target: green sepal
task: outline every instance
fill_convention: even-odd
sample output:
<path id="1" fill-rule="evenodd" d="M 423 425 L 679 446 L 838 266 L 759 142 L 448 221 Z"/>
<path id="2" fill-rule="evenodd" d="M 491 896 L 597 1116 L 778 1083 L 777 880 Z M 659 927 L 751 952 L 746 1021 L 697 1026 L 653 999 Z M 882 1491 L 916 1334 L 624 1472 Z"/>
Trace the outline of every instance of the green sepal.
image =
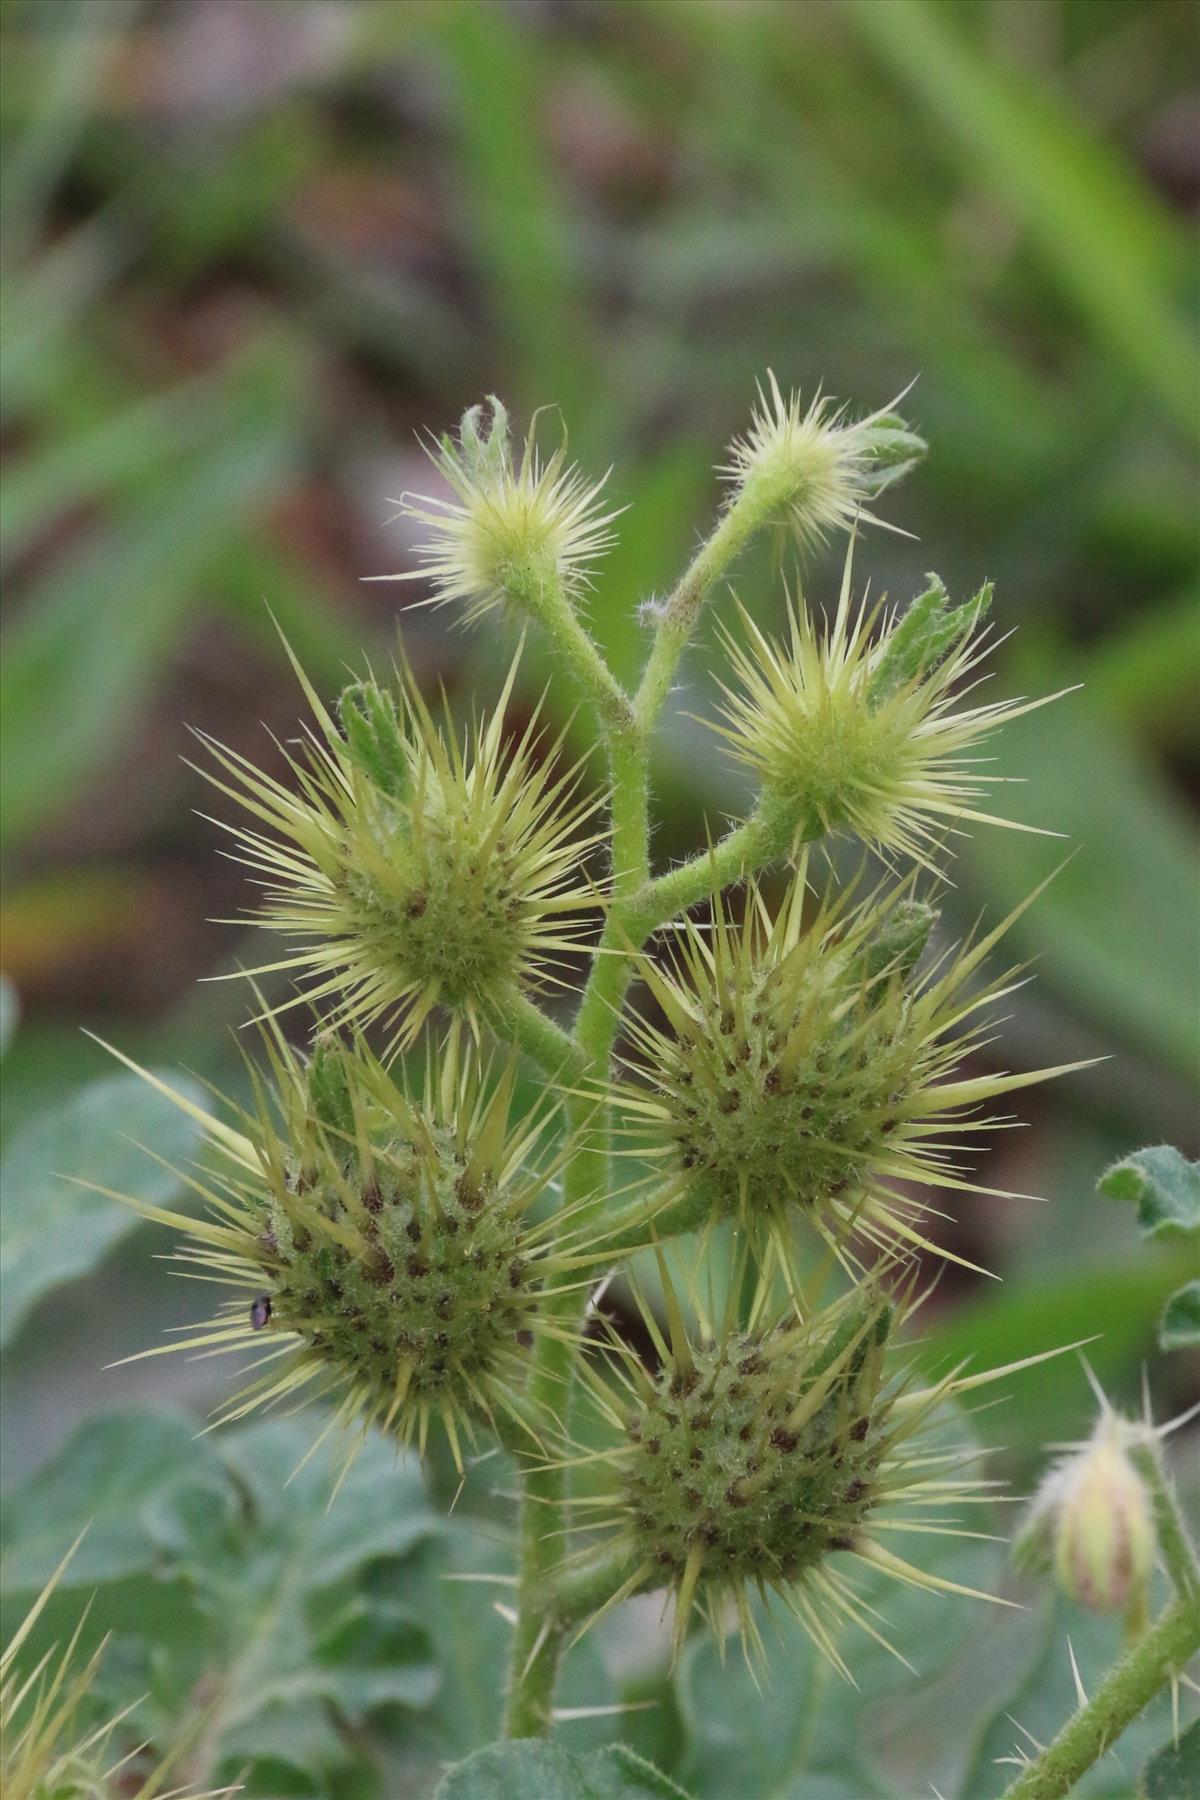
<path id="1" fill-rule="evenodd" d="M 904 900 L 891 907 L 873 940 L 867 948 L 862 960 L 862 972 L 869 983 L 886 973 L 895 974 L 904 982 L 911 975 L 925 950 L 932 932 L 940 916 L 938 910 L 922 901 Z"/>
<path id="2" fill-rule="evenodd" d="M 404 797 L 409 784 L 409 758 L 403 730 L 394 701 L 373 682 L 355 682 L 345 688 L 338 701 L 339 719 L 353 760 L 363 773 L 389 798 L 398 800 Z"/>
<path id="3" fill-rule="evenodd" d="M 871 1349 L 886 1346 L 894 1320 L 894 1307 L 880 1292 L 867 1291 L 849 1305 L 825 1344 L 809 1361 L 804 1371 L 807 1382 L 817 1381 L 855 1339 L 859 1340 L 850 1359 L 850 1373 L 856 1375 L 860 1372 Z"/>
<path id="4" fill-rule="evenodd" d="M 864 478 L 864 488 L 869 498 L 875 498 L 911 472 L 926 456 L 928 449 L 926 441 L 910 429 L 898 414 L 887 414 L 877 420 L 867 440 L 868 452 L 875 466 Z"/>
<path id="5" fill-rule="evenodd" d="M 465 411 L 460 421 L 458 455 L 465 473 L 472 482 L 485 484 L 501 476 L 508 465 L 510 439 L 507 410 L 496 396 L 489 394 L 486 405 L 476 404 Z"/>
<path id="6" fill-rule="evenodd" d="M 953 607 L 942 579 L 932 572 L 926 577 L 931 586 L 914 598 L 886 640 L 881 660 L 868 689 L 868 700 L 876 707 L 902 688 L 915 681 L 939 663 L 986 615 L 993 595 L 993 584 L 987 582 L 969 601 Z"/>
<path id="7" fill-rule="evenodd" d="M 350 1096 L 346 1052 L 337 1037 L 317 1037 L 308 1070 L 308 1082 L 315 1115 L 322 1124 L 337 1134 L 352 1137 L 354 1133 L 354 1112 Z"/>

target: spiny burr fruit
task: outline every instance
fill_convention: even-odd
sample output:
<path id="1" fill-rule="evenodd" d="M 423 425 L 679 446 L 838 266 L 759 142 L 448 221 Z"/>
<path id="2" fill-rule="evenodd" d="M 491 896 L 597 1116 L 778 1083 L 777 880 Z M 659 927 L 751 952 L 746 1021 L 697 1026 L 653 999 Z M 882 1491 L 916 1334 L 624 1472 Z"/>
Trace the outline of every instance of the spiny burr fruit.
<path id="1" fill-rule="evenodd" d="M 794 846 L 833 833 L 848 832 L 879 851 L 903 853 L 930 867 L 948 831 L 959 821 L 1015 825 L 979 808 L 990 787 L 1004 778 L 980 772 L 977 749 L 996 727 L 1060 696 L 967 705 L 966 696 L 981 678 L 977 672 L 992 646 L 983 622 L 991 601 L 991 585 L 955 608 L 937 575 L 906 610 L 887 609 L 876 633 L 881 608 L 854 607 L 851 596 L 852 555 L 848 551 L 839 599 L 832 621 L 820 625 L 804 605 L 790 606 L 788 641 L 774 641 L 741 609 L 742 636 L 722 632 L 736 682 L 722 685 L 725 700 L 713 725 L 733 759 L 759 778 L 758 816 Z"/>
<path id="2" fill-rule="evenodd" d="M 1011 988 L 1014 970 L 972 991 L 971 978 L 1013 919 L 972 945 L 921 964 L 936 912 L 904 886 L 854 902 L 852 891 L 829 889 L 809 916 L 805 859 L 776 913 L 753 882 L 740 920 L 714 895 L 711 927 L 685 920 L 664 967 L 645 958 L 642 973 L 666 1023 L 638 1015 L 630 1022 L 631 1076 L 617 1094 L 633 1150 L 655 1163 L 662 1177 L 660 1236 L 733 1216 L 791 1268 L 793 1227 L 801 1222 L 839 1255 L 849 1238 L 892 1250 L 927 1243 L 919 1229 L 923 1208 L 912 1184 L 952 1191 L 974 1186 L 953 1156 L 953 1140 L 980 1128 L 980 1109 L 995 1099 L 1062 1070 L 961 1076 L 957 1067 L 984 1033 L 988 1008 Z"/>
<path id="3" fill-rule="evenodd" d="M 322 1044 L 307 1065 L 273 1032 L 267 1038 L 273 1078 L 269 1085 L 254 1073 L 254 1109 L 232 1108 L 235 1126 L 205 1114 L 151 1076 L 146 1078 L 199 1118 L 209 1142 L 209 1168 L 203 1176 L 180 1175 L 209 1204 L 206 1217 L 130 1202 L 143 1216 L 174 1226 L 186 1239 L 176 1258 L 189 1272 L 234 1290 L 215 1316 L 166 1349 L 234 1352 L 251 1349 L 266 1368 L 221 1409 L 226 1421 L 288 1398 L 332 1401 L 331 1426 L 372 1426 L 424 1448 L 431 1418 L 440 1418 L 457 1460 L 461 1432 L 503 1415 L 533 1432 L 522 1398 L 531 1334 L 557 1330 L 548 1298 L 561 1289 L 565 1274 L 588 1263 L 562 1214 L 551 1233 L 526 1217 L 559 1166 L 538 1154 L 554 1102 L 532 1117 L 509 1119 L 514 1067 L 510 1062 L 494 1080 L 455 1030 L 431 1058 L 420 1097 L 397 1083 L 362 1044 Z"/>
<path id="4" fill-rule="evenodd" d="M 598 897 L 583 868 L 597 837 L 586 828 L 597 802 L 580 794 L 581 768 L 553 769 L 561 739 L 539 760 L 536 713 L 511 747 L 505 747 L 505 715 L 518 665 L 513 661 L 493 715 L 475 725 L 465 746 L 435 722 L 406 669 L 390 687 L 369 681 L 352 684 L 340 699 L 340 727 L 298 670 L 317 723 L 299 757 L 289 758 L 295 789 L 261 773 L 242 755 L 210 745 L 224 776 L 210 778 L 249 812 L 256 824 L 231 826 L 241 860 L 266 880 L 258 923 L 294 941 L 286 959 L 252 972 L 293 971 L 308 983 L 299 1000 L 327 1008 L 328 1022 L 364 1028 L 381 1019 L 390 1033 L 389 1053 L 412 1042 L 438 1003 L 479 1025 L 500 1015 L 523 990 L 547 978 L 556 956 L 574 945 Z"/>
<path id="5" fill-rule="evenodd" d="M 610 1365 L 589 1371 L 589 1391 L 614 1436 L 611 1445 L 586 1460 L 604 1465 L 608 1484 L 592 1501 L 598 1538 L 567 1566 L 568 1581 L 600 1556 L 617 1561 L 611 1605 L 631 1593 L 664 1589 L 675 1599 L 675 1649 L 680 1648 L 695 1604 L 720 1638 L 734 1613 L 748 1654 L 762 1649 L 748 1599 L 771 1591 L 794 1613 L 839 1671 L 849 1673 L 834 1639 L 844 1619 L 878 1636 L 837 1553 L 857 1555 L 903 1583 L 970 1593 L 897 1557 L 886 1541 L 908 1519 L 919 1532 L 922 1511 L 934 1502 L 949 1528 L 956 1504 L 970 1505 L 984 1491 L 944 1404 L 957 1392 L 994 1377 L 951 1378 L 919 1389 L 893 1339 L 910 1306 L 902 1300 L 898 1316 L 876 1278 L 802 1319 L 791 1302 L 773 1308 L 761 1283 L 747 1320 L 738 1322 L 738 1281 L 718 1326 L 686 1327 L 682 1307 L 662 1264 L 668 1329 L 663 1333 L 643 1299 L 643 1318 L 661 1363 L 652 1373 L 627 1349 L 615 1346 Z"/>

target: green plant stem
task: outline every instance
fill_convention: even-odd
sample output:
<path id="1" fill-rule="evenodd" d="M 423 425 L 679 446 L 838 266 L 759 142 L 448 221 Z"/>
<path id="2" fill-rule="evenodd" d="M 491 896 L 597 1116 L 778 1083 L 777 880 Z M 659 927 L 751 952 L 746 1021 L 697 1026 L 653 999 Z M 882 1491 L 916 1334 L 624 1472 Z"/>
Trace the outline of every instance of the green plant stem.
<path id="1" fill-rule="evenodd" d="M 770 819 L 758 812 L 719 839 L 710 849 L 682 863 L 646 884 L 616 910 L 628 941 L 640 945 L 656 929 L 720 889 L 729 886 L 787 854 L 798 834 L 792 823 L 779 819 Z"/>
<path id="2" fill-rule="evenodd" d="M 511 1738 L 548 1736 L 553 1724 L 553 1694 L 566 1626 L 546 1603 L 554 1569 L 563 1552 L 562 1527 L 564 1515 L 565 1474 L 562 1468 L 538 1463 L 523 1475 L 517 1595 L 517 1620 L 511 1654 L 511 1674 L 505 1722 L 506 1735 Z M 570 1343 L 544 1333 L 539 1335 L 528 1391 L 530 1406 L 551 1418 L 562 1417 L 574 1356 Z"/>
<path id="3" fill-rule="evenodd" d="M 553 1723 L 553 1693 L 567 1625 L 553 1601 L 553 1576 L 564 1546 L 566 1477 L 562 1467 L 538 1465 L 525 1473 L 522 1490 L 516 1622 L 505 1729 L 510 1738 L 548 1735 Z M 559 1056 L 560 1071 L 569 1069 L 573 1091 L 567 1103 L 567 1128 L 581 1139 L 564 1173 L 563 1206 L 572 1208 L 575 1228 L 603 1204 L 608 1148 L 594 1130 L 594 1101 L 579 1089 L 588 1076 L 607 1072 L 617 1017 L 601 1007 L 585 1018 L 582 1003 L 572 1038 L 564 1040 L 571 1057 L 569 1065 L 556 1038 L 549 1047 L 529 1019 L 518 1019 L 525 1037 L 517 1040 L 547 1068 L 546 1048 Z M 603 716 L 610 769 L 614 896 L 645 885 L 648 874 L 648 782 L 644 744 L 628 717 Z M 528 1391 L 533 1407 L 566 1424 L 575 1354 L 569 1338 L 540 1334 Z M 587 1295 L 572 1293 L 555 1302 L 557 1321 L 567 1335 L 578 1329 Z M 598 955 L 593 964 L 589 993 L 606 958 Z"/>
<path id="4" fill-rule="evenodd" d="M 520 572 L 515 571 L 507 592 L 516 611 L 530 613 L 545 630 L 550 644 L 594 710 L 609 743 L 634 731 L 633 705 L 580 620 L 557 575 L 535 570 Z"/>
<path id="5" fill-rule="evenodd" d="M 648 739 L 708 592 L 779 502 L 780 495 L 744 490 L 722 517 L 666 604 L 633 708 L 560 592 L 540 595 L 536 611 L 595 708 L 604 729 L 611 786 L 613 902 L 578 1010 L 568 1054 L 556 1027 L 545 1033 L 518 1004 L 512 1011 L 509 1035 L 548 1072 L 568 1073 L 574 1090 L 567 1102 L 567 1127 L 581 1137 L 564 1173 L 563 1207 L 570 1209 L 575 1230 L 604 1207 L 608 1161 L 606 1136 L 594 1130 L 595 1101 L 582 1089 L 587 1080 L 603 1081 L 609 1074 L 621 1007 L 637 953 L 653 930 L 678 912 L 787 848 L 785 837 L 756 818 L 730 832 L 710 853 L 651 881 L 649 860 Z M 505 1729 L 510 1737 L 546 1735 L 552 1727 L 554 1683 L 566 1632 L 567 1588 L 560 1597 L 556 1572 L 564 1544 L 566 1477 L 563 1468 L 539 1465 L 523 1477 L 516 1627 Z M 555 1302 L 556 1320 L 564 1335 L 539 1334 L 529 1386 L 530 1402 L 566 1425 L 577 1353 L 570 1339 L 581 1323 L 587 1295 L 573 1293 Z M 590 1595 L 589 1606 L 611 1595 L 616 1571 L 601 1559 L 586 1581 L 576 1580 L 569 1593 Z"/>
<path id="6" fill-rule="evenodd" d="M 674 680 L 678 664 L 693 631 L 708 593 L 777 507 L 781 496 L 758 489 L 744 489 L 723 514 L 713 532 L 700 548 L 664 606 L 634 703 L 635 718 L 642 733 L 648 733 L 657 719 Z"/>
<path id="7" fill-rule="evenodd" d="M 582 1080 L 586 1072 L 585 1060 L 573 1039 L 544 1012 L 524 995 L 517 993 L 493 1010 L 488 1022 L 496 1034 L 518 1047 L 549 1076 L 565 1083 L 573 1083 Z"/>
<path id="8" fill-rule="evenodd" d="M 1200 1609 L 1200 1562 L 1184 1521 L 1173 1486 L 1166 1472 L 1158 1444 L 1146 1443 L 1133 1447 L 1130 1452 L 1131 1460 L 1145 1481 L 1150 1492 L 1159 1546 L 1167 1572 L 1179 1596 L 1190 1599 Z"/>
<path id="9" fill-rule="evenodd" d="M 1110 1672 L 1090 1700 L 1074 1714 L 1050 1745 L 1032 1760 L 1006 1791 L 1005 1800 L 1061 1800 L 1115 1741 L 1119 1735 L 1200 1648 L 1200 1609 L 1190 1597 L 1178 1597 Z"/>

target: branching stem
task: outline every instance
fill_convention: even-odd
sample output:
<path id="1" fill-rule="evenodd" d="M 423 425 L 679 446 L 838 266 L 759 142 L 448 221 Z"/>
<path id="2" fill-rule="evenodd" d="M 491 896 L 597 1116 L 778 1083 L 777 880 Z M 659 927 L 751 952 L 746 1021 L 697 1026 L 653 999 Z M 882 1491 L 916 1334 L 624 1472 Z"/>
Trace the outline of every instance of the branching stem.
<path id="1" fill-rule="evenodd" d="M 653 930 L 712 891 L 778 855 L 785 843 L 759 819 L 735 828 L 706 854 L 652 880 L 649 853 L 649 737 L 708 592 L 766 518 L 774 497 L 742 494 L 725 512 L 666 604 L 636 700 L 631 705 L 562 595 L 539 594 L 539 616 L 592 704 L 603 728 L 611 783 L 612 899 L 606 924 L 569 1038 L 525 1000 L 515 1000 L 495 1025 L 545 1072 L 574 1090 L 567 1106 L 567 1126 L 581 1138 L 564 1175 L 563 1205 L 572 1208 L 576 1227 L 605 1204 L 608 1151 L 604 1133 L 595 1131 L 594 1106 L 583 1084 L 608 1077 L 622 1003 L 635 965 L 633 959 Z M 540 1464 L 524 1473 L 515 1633 L 506 1728 L 512 1738 L 547 1734 L 552 1727 L 554 1683 L 567 1625 L 583 1592 L 600 1601 L 615 1590 L 616 1573 L 604 1560 L 560 1589 L 557 1580 L 565 1520 L 564 1470 Z M 575 1355 L 568 1338 L 541 1334 L 535 1352 L 529 1392 L 530 1404 L 565 1422 L 568 1414 Z M 557 1301 L 561 1325 L 577 1327 L 585 1301 L 575 1294 Z M 644 1221 L 629 1220 L 630 1233 Z"/>

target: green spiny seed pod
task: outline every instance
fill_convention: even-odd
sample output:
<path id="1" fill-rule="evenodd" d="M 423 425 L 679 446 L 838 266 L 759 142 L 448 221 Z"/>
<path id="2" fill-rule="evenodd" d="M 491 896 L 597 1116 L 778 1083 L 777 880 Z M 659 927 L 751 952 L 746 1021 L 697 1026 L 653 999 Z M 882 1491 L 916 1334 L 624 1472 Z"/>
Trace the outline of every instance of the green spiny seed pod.
<path id="1" fill-rule="evenodd" d="M 923 973 L 917 966 L 937 914 L 905 887 L 860 901 L 829 891 L 810 919 L 805 916 L 806 870 L 804 862 L 775 916 L 752 883 L 742 921 L 731 918 L 720 895 L 714 897 L 711 929 L 684 922 L 665 968 L 646 961 L 642 971 L 667 1025 L 636 1015 L 629 1028 L 643 1087 L 627 1082 L 617 1093 L 637 1155 L 655 1158 L 663 1174 L 658 1233 L 695 1229 L 709 1219 L 733 1216 L 792 1267 L 794 1221 L 801 1220 L 838 1253 L 849 1235 L 896 1248 L 922 1243 L 920 1203 L 895 1183 L 929 1184 L 951 1190 L 971 1187 L 947 1151 L 947 1140 L 980 1127 L 979 1110 L 991 1100 L 1062 1070 L 954 1079 L 955 1067 L 979 1038 L 979 1014 L 1008 989 L 1014 971 L 971 994 L 970 979 L 1010 922 Z"/>
<path id="2" fill-rule="evenodd" d="M 635 1592 L 665 1589 L 675 1598 L 675 1647 L 679 1650 L 695 1603 L 720 1636 L 734 1608 L 747 1650 L 759 1647 L 747 1596 L 772 1590 L 792 1610 L 836 1667 L 848 1673 L 833 1640 L 837 1623 L 846 1618 L 874 1632 L 833 1555 L 845 1551 L 865 1558 L 901 1580 L 931 1587 L 951 1586 L 901 1560 L 885 1547 L 887 1532 L 903 1528 L 897 1507 L 907 1501 L 919 1511 L 934 1490 L 948 1511 L 981 1491 L 959 1448 L 945 1443 L 945 1401 L 954 1393 L 954 1380 L 914 1392 L 891 1344 L 896 1316 L 876 1279 L 803 1319 L 791 1308 L 770 1312 L 761 1286 L 746 1325 L 735 1321 L 733 1299 L 719 1328 L 690 1333 L 664 1266 L 667 1334 L 642 1300 L 643 1319 L 662 1362 L 652 1374 L 627 1350 L 615 1349 L 611 1369 L 590 1372 L 590 1393 L 617 1440 L 601 1454 L 612 1486 L 595 1500 L 600 1538 L 569 1562 L 563 1579 L 587 1584 L 597 1563 L 617 1578 L 606 1605 Z"/>
<path id="3" fill-rule="evenodd" d="M 882 1422 L 873 1418 L 881 1344 L 887 1337 L 887 1308 L 882 1306 L 861 1318 L 852 1310 L 824 1342 L 804 1326 L 732 1333 L 724 1342 L 698 1346 L 670 1364 L 630 1414 L 623 1491 L 631 1537 L 641 1560 L 651 1560 L 669 1585 L 684 1584 L 695 1565 L 717 1585 L 756 1580 L 757 1576 L 792 1583 L 834 1549 L 848 1549 L 870 1509 Z"/>
<path id="4" fill-rule="evenodd" d="M 228 781 L 212 776 L 216 786 L 246 807 L 256 824 L 231 827 L 242 860 L 266 881 L 258 923 L 293 940 L 294 950 L 279 967 L 308 978 L 311 1001 L 331 1001 L 331 1022 L 362 1027 L 382 1018 L 393 1033 L 388 1052 L 411 1041 L 439 1002 L 478 1024 L 546 974 L 558 954 L 573 946 L 597 894 L 583 874 L 583 862 L 598 837 L 585 831 L 596 802 L 579 796 L 580 767 L 554 771 L 555 744 L 545 765 L 535 759 L 536 715 L 509 751 L 504 744 L 504 715 L 517 668 L 512 664 L 494 715 L 476 726 L 466 747 L 438 729 L 406 670 L 389 690 L 372 681 L 354 684 L 341 698 L 339 727 L 300 673 L 318 725 L 300 759 L 290 760 L 299 792 L 257 771 L 247 759 L 211 745 Z"/>
<path id="5" fill-rule="evenodd" d="M 977 809 L 989 786 L 1004 778 L 980 774 L 973 752 L 998 725 L 1057 698 L 962 705 L 958 690 L 991 650 L 987 631 L 979 629 L 990 604 L 990 584 L 963 606 L 951 607 L 939 578 L 903 613 L 887 612 L 877 635 L 878 610 L 852 609 L 850 552 L 833 622 L 820 629 L 803 606 L 790 606 L 788 642 L 770 640 L 742 608 L 745 643 L 723 634 L 738 686 L 722 688 L 727 699 L 714 725 L 735 760 L 761 780 L 760 816 L 793 839 L 793 845 L 844 830 L 879 850 L 901 851 L 924 863 L 951 821 L 980 821 L 1031 830 Z"/>
<path id="6" fill-rule="evenodd" d="M 537 1153 L 554 1106 L 515 1122 L 509 1118 L 514 1069 L 510 1063 L 493 1081 L 454 1031 L 430 1063 L 420 1098 L 398 1085 L 365 1047 L 324 1042 L 306 1067 L 275 1033 L 267 1038 L 272 1081 L 254 1075 L 254 1110 L 232 1108 L 237 1128 L 200 1112 L 213 1163 L 205 1179 L 181 1177 L 209 1202 L 209 1217 L 176 1214 L 129 1200 L 143 1216 L 175 1226 L 187 1240 L 177 1257 L 192 1273 L 227 1283 L 234 1295 L 191 1336 L 143 1355 L 190 1348 L 231 1353 L 278 1339 L 268 1370 L 230 1400 L 219 1417 L 233 1419 L 286 1397 L 333 1400 L 336 1423 L 373 1425 L 424 1450 L 430 1418 L 440 1417 L 457 1460 L 460 1433 L 504 1413 L 530 1428 L 520 1400 L 531 1333 L 555 1328 L 545 1301 L 562 1276 L 589 1261 L 557 1226 L 553 1241 L 525 1216 L 558 1169 Z M 147 1077 L 190 1113 L 188 1101 Z"/>

